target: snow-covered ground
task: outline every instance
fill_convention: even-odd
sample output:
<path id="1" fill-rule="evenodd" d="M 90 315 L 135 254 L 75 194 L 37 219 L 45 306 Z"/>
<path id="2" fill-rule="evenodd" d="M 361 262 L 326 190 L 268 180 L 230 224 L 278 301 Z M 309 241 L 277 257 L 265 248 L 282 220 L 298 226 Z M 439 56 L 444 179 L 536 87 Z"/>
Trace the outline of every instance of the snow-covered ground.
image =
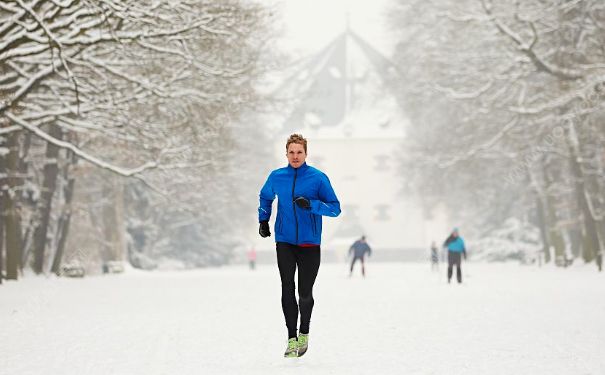
<path id="1" fill-rule="evenodd" d="M 605 374 L 605 274 L 598 274 L 593 267 L 580 266 L 569 269 L 526 267 L 510 264 L 466 264 L 466 283 L 447 285 L 443 273 L 431 273 L 426 264 L 386 264 L 370 263 L 366 280 L 356 274 L 349 280 L 345 264 L 322 264 L 315 290 L 315 307 L 311 328 L 310 349 L 303 358 L 286 359 L 281 356 L 285 347 L 285 329 L 280 304 L 280 285 L 276 266 L 260 266 L 255 272 L 241 266 L 183 272 L 148 272 L 130 271 L 123 275 L 88 277 L 82 280 L 32 277 L 0 286 L 0 374 L 313 374 L 567 374 L 572 375 Z"/>

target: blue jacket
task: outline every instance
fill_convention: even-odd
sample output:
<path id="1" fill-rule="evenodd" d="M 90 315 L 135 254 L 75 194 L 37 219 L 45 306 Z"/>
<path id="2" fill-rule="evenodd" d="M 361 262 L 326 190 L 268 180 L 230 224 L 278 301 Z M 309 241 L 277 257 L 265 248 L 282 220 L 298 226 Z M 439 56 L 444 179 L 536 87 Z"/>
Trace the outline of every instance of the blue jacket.
<path id="1" fill-rule="evenodd" d="M 359 258 L 360 258 L 364 257 L 367 252 L 368 256 L 372 255 L 371 254 L 371 249 L 369 245 L 365 241 L 357 240 L 351 246 L 349 250 L 349 254 L 353 253 L 354 257 Z"/>
<path id="2" fill-rule="evenodd" d="M 459 236 L 454 239 L 448 243 L 446 244 L 448 251 L 453 252 L 461 253 L 466 251 L 465 246 L 463 239 Z"/>
<path id="3" fill-rule="evenodd" d="M 322 219 L 321 215 L 334 217 L 338 216 L 341 211 L 339 202 L 327 176 L 319 170 L 304 163 L 298 169 L 289 166 L 275 170 L 270 174 L 260 192 L 259 221 L 270 220 L 273 199 L 278 196 L 277 215 L 274 230 L 276 242 L 284 242 L 296 245 L 307 244 L 321 245 Z M 294 203 L 294 199 L 301 196 L 307 198 L 310 202 L 310 209 L 303 209 Z"/>

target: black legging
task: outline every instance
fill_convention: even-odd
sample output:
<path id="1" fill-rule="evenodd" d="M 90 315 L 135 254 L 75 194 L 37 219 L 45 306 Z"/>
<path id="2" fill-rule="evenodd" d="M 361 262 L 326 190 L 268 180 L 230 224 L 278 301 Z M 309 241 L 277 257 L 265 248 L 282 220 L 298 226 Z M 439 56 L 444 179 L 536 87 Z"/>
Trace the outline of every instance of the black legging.
<path id="1" fill-rule="evenodd" d="M 281 301 L 289 338 L 297 337 L 297 324 L 299 311 L 299 307 L 296 300 L 294 278 L 297 266 L 298 268 L 298 289 L 301 319 L 300 328 L 300 333 L 308 334 L 310 322 L 314 301 L 312 293 L 312 289 L 317 275 L 320 264 L 320 246 L 306 247 L 302 247 L 286 243 L 278 242 L 276 245 L 278 266 L 280 274 L 282 289 Z"/>
<path id="2" fill-rule="evenodd" d="M 457 279 L 458 283 L 462 283 L 461 261 L 461 253 L 457 252 L 448 251 L 448 282 L 450 281 L 453 273 L 453 266 L 456 265 L 457 269 Z"/>

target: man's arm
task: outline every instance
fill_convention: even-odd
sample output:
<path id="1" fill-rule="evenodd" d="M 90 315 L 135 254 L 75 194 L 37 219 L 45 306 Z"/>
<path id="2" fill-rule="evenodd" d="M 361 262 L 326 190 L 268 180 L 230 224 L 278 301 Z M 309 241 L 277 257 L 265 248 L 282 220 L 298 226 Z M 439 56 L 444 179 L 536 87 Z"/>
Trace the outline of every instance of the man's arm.
<path id="1" fill-rule="evenodd" d="M 463 250 L 462 250 L 465 261 L 467 258 L 467 254 L 465 244 L 463 239 L 461 237 L 460 240 L 462 243 Z"/>
<path id="2" fill-rule="evenodd" d="M 259 222 L 266 221 L 270 219 L 272 208 L 272 204 L 275 197 L 275 193 L 272 186 L 272 176 L 270 174 L 265 183 L 261 189 L 259 196 L 258 218 Z"/>
<path id="3" fill-rule="evenodd" d="M 341 211 L 340 204 L 333 189 L 327 176 L 322 174 L 322 179 L 320 185 L 318 195 L 319 199 L 315 200 L 310 200 L 310 207 L 311 213 L 325 216 L 336 217 L 340 215 Z"/>
<path id="4" fill-rule="evenodd" d="M 451 236 L 450 234 L 444 242 L 442 246 L 443 248 L 447 248 L 450 242 L 451 242 L 453 238 L 452 234 Z"/>

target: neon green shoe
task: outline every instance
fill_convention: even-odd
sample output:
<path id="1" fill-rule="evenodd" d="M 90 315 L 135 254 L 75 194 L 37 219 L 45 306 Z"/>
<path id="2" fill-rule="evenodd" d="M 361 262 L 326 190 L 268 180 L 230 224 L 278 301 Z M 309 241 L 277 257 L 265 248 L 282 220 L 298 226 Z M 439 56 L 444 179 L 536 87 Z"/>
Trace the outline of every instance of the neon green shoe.
<path id="1" fill-rule="evenodd" d="M 297 338 L 291 338 L 289 339 L 288 340 L 288 345 L 286 350 L 284 354 L 284 357 L 288 358 L 289 357 L 298 357 L 298 343 Z"/>
<path id="2" fill-rule="evenodd" d="M 298 357 L 299 357 L 303 356 L 306 352 L 308 348 L 309 336 L 308 334 L 300 334 L 298 337 Z"/>

